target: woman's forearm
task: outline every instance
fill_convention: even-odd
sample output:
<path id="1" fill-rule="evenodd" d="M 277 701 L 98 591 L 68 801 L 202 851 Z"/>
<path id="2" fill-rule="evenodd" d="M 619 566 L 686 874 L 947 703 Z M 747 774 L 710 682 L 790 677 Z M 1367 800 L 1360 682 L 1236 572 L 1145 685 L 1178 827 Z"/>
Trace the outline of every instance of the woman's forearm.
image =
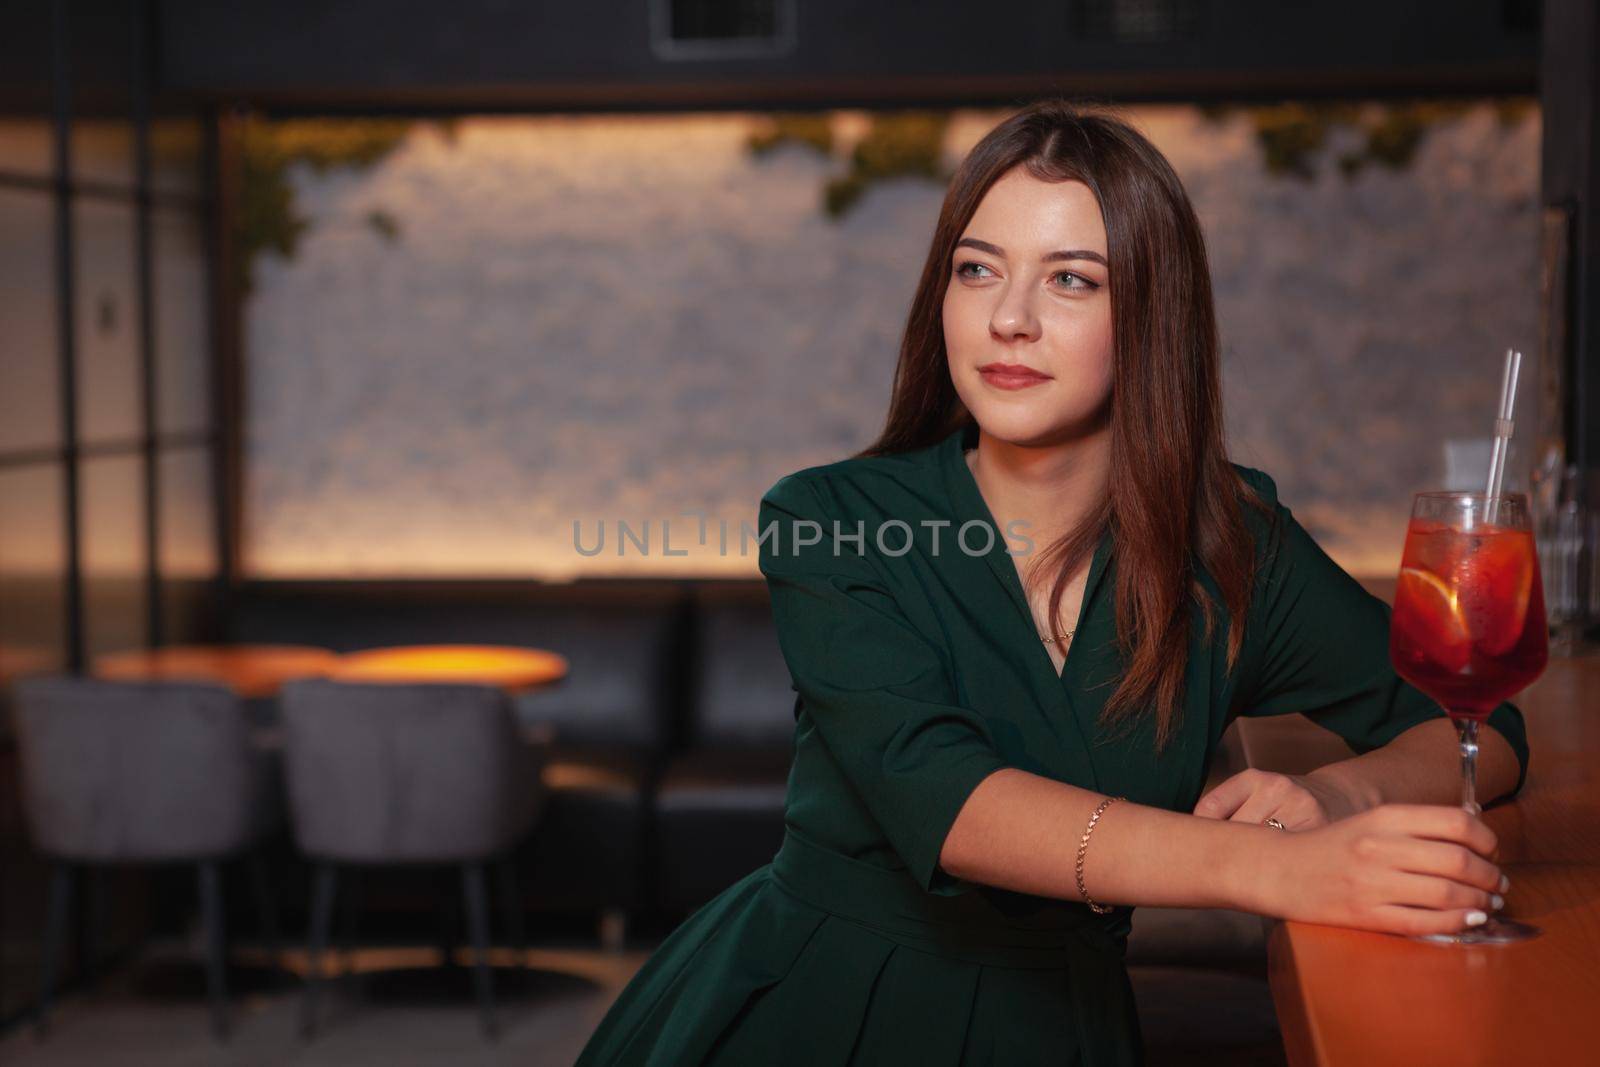
<path id="1" fill-rule="evenodd" d="M 1092 900 L 1123 905 L 1222 907 L 1268 912 L 1271 906 L 1260 898 L 1261 870 L 1277 829 L 1206 819 L 1122 800 L 1108 807 L 1093 832 L 1086 852 L 1084 881 Z M 1070 900 L 1081 900 L 1075 877 L 1076 852 L 1083 830 L 1102 795 L 1011 767 L 992 773 L 975 788 L 948 833 L 939 864 L 954 876 L 1015 891 Z"/>
<path id="2" fill-rule="evenodd" d="M 1456 728 L 1449 720 L 1439 717 L 1411 728 L 1376 750 L 1318 768 L 1308 776 L 1328 784 L 1347 796 L 1358 811 L 1385 803 L 1453 804 L 1459 800 L 1461 789 L 1460 748 Z M 1478 735 L 1477 798 L 1482 805 L 1509 793 L 1516 783 L 1520 769 L 1514 751 L 1493 727 L 1483 724 Z"/>

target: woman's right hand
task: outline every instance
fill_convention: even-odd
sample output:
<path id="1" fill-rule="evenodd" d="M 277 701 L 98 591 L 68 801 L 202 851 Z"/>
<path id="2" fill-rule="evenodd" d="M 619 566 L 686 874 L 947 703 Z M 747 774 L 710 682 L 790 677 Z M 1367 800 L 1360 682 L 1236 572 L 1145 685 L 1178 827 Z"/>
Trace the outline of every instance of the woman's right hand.
<path id="1" fill-rule="evenodd" d="M 1283 840 L 1272 843 L 1263 912 L 1282 918 L 1412 936 L 1463 931 L 1503 905 L 1499 896 L 1509 887 L 1492 858 L 1498 841 L 1484 821 L 1460 808 L 1434 805 L 1386 804 L 1315 829 L 1281 834 Z"/>

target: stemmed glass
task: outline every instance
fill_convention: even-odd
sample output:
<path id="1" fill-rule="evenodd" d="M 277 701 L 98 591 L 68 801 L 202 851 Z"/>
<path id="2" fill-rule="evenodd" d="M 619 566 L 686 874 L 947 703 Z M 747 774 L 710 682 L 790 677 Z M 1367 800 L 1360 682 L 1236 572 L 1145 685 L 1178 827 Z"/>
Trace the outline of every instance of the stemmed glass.
<path id="1" fill-rule="evenodd" d="M 1390 655 L 1396 673 L 1441 704 L 1460 734 L 1463 807 L 1477 815 L 1475 779 L 1479 724 L 1501 703 L 1534 681 L 1544 671 L 1548 656 L 1547 619 L 1537 553 L 1525 493 L 1417 492 L 1405 541 L 1391 622 Z M 1456 934 L 1428 936 L 1426 940 L 1471 944 L 1514 942 L 1538 935 L 1538 927 L 1491 917 L 1485 924 Z"/>

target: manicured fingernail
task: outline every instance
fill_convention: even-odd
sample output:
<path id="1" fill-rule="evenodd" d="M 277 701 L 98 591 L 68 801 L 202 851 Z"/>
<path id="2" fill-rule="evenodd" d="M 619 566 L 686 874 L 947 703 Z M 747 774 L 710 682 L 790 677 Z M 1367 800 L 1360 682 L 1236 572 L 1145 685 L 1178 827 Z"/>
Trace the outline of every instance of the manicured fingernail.
<path id="1" fill-rule="evenodd" d="M 1503 897 L 1494 893 L 1491 897 L 1490 906 L 1492 910 L 1498 911 L 1502 909 L 1504 905 Z"/>
<path id="2" fill-rule="evenodd" d="M 1502 875 L 1500 879 L 1499 887 L 1499 892 L 1502 894 L 1508 892 L 1510 884 L 1507 876 Z"/>
<path id="3" fill-rule="evenodd" d="M 1465 914 L 1465 921 L 1468 926 L 1475 926 L 1484 924 L 1487 920 L 1488 916 L 1483 911 L 1471 911 Z"/>

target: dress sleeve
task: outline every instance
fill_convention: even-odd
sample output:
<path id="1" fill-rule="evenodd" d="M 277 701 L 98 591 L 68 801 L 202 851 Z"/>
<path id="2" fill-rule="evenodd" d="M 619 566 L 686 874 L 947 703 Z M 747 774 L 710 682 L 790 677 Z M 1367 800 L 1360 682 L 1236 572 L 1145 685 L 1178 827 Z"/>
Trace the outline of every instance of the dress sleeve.
<path id="1" fill-rule="evenodd" d="M 817 490 L 801 475 L 781 478 L 761 499 L 758 530 L 764 534 L 775 524 L 774 536 L 760 542 L 759 565 L 768 583 L 778 639 L 803 707 L 821 740 L 918 884 L 928 892 L 949 896 L 973 889 L 975 883 L 949 875 L 937 865 L 944 840 L 963 804 L 980 781 L 1007 764 L 998 753 L 985 716 L 960 704 L 945 653 L 907 620 L 871 551 L 875 532 L 867 529 L 862 548 L 854 539 L 856 521 L 837 523 L 821 504 Z"/>
<path id="2" fill-rule="evenodd" d="M 1372 594 L 1328 556 L 1278 499 L 1274 481 L 1263 472 L 1241 467 L 1242 473 L 1273 511 L 1274 519 L 1260 521 L 1265 532 L 1243 660 L 1247 666 L 1236 701 L 1240 714 L 1254 716 L 1299 712 L 1342 737 L 1358 754 L 1378 748 L 1415 725 L 1446 714 L 1434 700 L 1394 673 L 1388 652 L 1391 606 Z M 1520 766 L 1515 791 L 1521 788 L 1527 772 L 1528 750 L 1523 715 L 1513 703 L 1503 702 L 1486 720 L 1511 745 Z"/>

